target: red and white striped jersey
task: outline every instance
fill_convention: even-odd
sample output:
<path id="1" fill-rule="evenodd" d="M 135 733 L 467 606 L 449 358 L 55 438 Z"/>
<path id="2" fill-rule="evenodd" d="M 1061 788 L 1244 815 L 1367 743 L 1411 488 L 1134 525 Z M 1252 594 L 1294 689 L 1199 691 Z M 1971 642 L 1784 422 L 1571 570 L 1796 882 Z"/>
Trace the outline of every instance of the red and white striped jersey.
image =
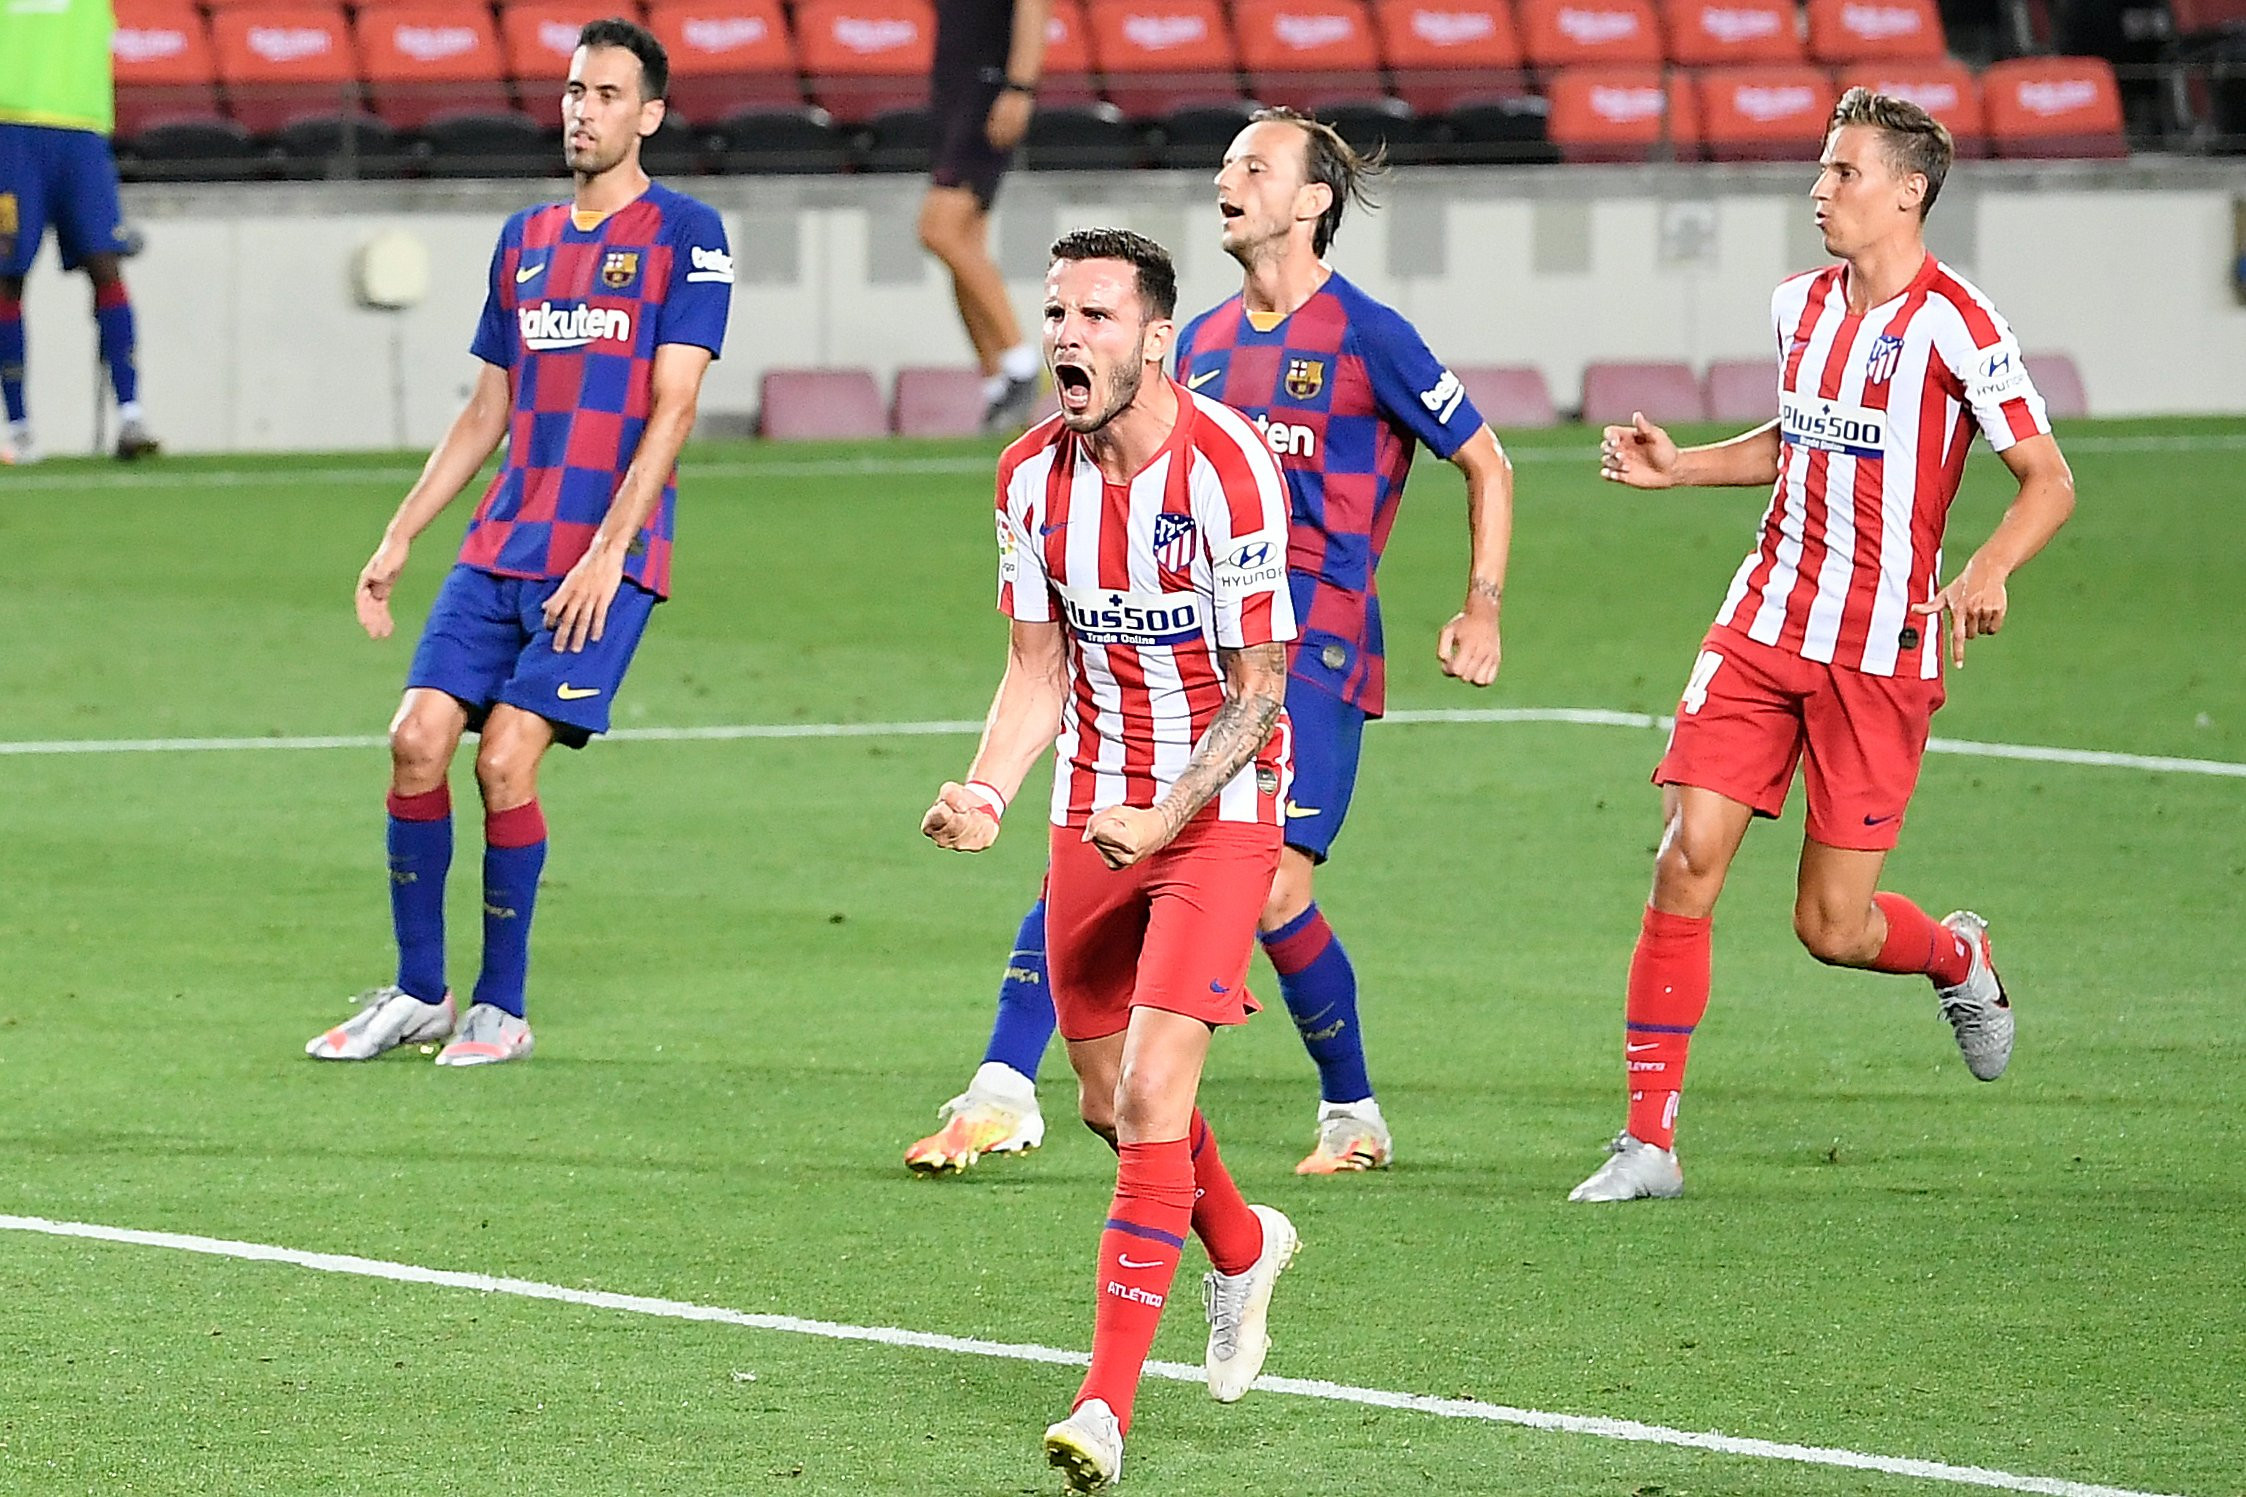
<path id="1" fill-rule="evenodd" d="M 1942 535 L 1976 425 L 1996 452 L 2050 429 L 2043 399 L 2032 385 L 2012 330 L 1980 291 L 1931 256 L 1903 293 L 1856 316 L 1846 305 L 1847 267 L 1839 265 L 1787 279 L 1773 296 L 1773 320 L 1780 366 L 1780 466 L 1758 547 L 1737 573 L 1716 620 L 1767 644 L 1876 675 L 1937 678 L 1942 666 L 1932 619 L 1909 611 L 1938 592 Z"/>
<path id="2" fill-rule="evenodd" d="M 1179 401 L 1179 419 L 1161 451 L 1126 484 L 1107 483 L 1078 438 L 1055 415 L 1007 448 L 998 468 L 999 608 L 1016 621 L 1061 623 L 1068 671 L 1051 813 L 1055 825 L 1082 826 L 1095 812 L 1116 805 L 1151 806 L 1178 778 L 1227 696 L 1217 651 L 1292 640 L 1298 631 L 1286 578 L 1289 504 L 1285 480 L 1261 433 L 1240 414 L 1172 383 Z M 1284 715 L 1268 743 L 1201 814 L 1232 822 L 1279 823 L 1292 771 L 1290 728 Z"/>

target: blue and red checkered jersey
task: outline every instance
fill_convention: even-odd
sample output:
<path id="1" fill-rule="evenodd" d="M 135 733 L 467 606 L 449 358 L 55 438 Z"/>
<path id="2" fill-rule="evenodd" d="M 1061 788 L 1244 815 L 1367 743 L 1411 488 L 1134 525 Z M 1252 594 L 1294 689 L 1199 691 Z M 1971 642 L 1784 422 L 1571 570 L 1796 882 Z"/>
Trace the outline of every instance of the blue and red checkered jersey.
<path id="1" fill-rule="evenodd" d="M 1418 443 L 1449 460 L 1484 424 L 1460 384 L 1403 316 L 1334 273 L 1304 305 L 1277 321 L 1248 313 L 1238 294 L 1189 324 L 1176 346 L 1176 377 L 1196 392 L 1215 396 L 1255 420 L 1282 466 L 1292 495 L 1289 568 L 1300 637 L 1292 649 L 1291 673 L 1378 717 L 1385 706 L 1385 659 L 1375 576 Z"/>
<path id="2" fill-rule="evenodd" d="M 512 407 L 506 458 L 468 526 L 460 562 L 502 576 L 559 579 L 585 554 L 637 450 L 650 411 L 655 350 L 665 344 L 690 344 L 721 353 L 734 274 L 723 222 L 713 208 L 656 183 L 646 193 L 588 230 L 577 228 L 568 202 L 522 210 L 503 229 L 493 258 L 488 298 L 471 351 L 509 373 Z M 629 545 L 625 576 L 660 597 L 668 595 L 676 490 L 674 469 L 647 524 Z"/>

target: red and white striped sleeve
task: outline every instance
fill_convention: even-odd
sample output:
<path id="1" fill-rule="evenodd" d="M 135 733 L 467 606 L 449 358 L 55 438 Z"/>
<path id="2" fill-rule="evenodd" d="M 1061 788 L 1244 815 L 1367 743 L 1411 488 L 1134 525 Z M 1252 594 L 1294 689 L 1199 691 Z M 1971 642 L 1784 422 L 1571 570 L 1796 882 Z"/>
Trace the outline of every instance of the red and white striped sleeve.
<path id="1" fill-rule="evenodd" d="M 2009 325 L 1979 290 L 1945 270 L 1930 289 L 1953 314 L 1939 318 L 1935 324 L 1934 351 L 1962 387 L 1963 397 L 1993 451 L 2002 452 L 2022 440 L 2051 431 L 2045 402 L 2033 385 L 2019 345 Z"/>
<path id="2" fill-rule="evenodd" d="M 1210 572 L 1216 644 L 1229 649 L 1294 640 L 1298 633 L 1287 575 L 1288 530 L 1291 505 L 1284 475 L 1259 431 L 1237 412 L 1216 402 L 1189 395 L 1198 406 L 1193 502 Z"/>
<path id="3" fill-rule="evenodd" d="M 1037 542 L 1032 507 L 1036 497 L 1036 485 L 1026 480 L 1023 462 L 1006 460 L 1015 456 L 1011 451 L 1001 460 L 996 495 L 996 534 L 998 550 L 998 611 L 1019 622 L 1039 623 L 1052 622 L 1051 590 L 1042 551 Z"/>

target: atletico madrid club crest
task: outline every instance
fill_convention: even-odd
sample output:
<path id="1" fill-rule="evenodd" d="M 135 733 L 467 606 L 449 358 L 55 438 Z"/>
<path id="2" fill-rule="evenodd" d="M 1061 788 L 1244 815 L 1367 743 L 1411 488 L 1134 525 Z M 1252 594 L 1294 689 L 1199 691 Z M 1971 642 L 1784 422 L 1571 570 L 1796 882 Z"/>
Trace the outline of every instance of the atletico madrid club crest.
<path id="1" fill-rule="evenodd" d="M 1289 358 L 1283 380 L 1286 393 L 1294 399 L 1304 401 L 1315 399 L 1324 387 L 1325 361 L 1312 358 Z"/>
<path id="2" fill-rule="evenodd" d="M 1195 521 L 1190 514 L 1161 513 L 1154 516 L 1153 549 L 1157 565 L 1165 571 L 1181 572 L 1189 569 L 1196 533 Z"/>
<path id="3" fill-rule="evenodd" d="M 1892 378 L 1899 364 L 1903 347 L 1902 339 L 1892 334 L 1883 334 L 1873 343 L 1866 360 L 1866 384 L 1884 384 Z"/>
<path id="4" fill-rule="evenodd" d="M 629 286 L 637 277 L 639 270 L 639 253 L 635 251 L 610 251 L 605 256 L 600 267 L 600 279 L 603 286 L 612 290 L 621 290 Z"/>

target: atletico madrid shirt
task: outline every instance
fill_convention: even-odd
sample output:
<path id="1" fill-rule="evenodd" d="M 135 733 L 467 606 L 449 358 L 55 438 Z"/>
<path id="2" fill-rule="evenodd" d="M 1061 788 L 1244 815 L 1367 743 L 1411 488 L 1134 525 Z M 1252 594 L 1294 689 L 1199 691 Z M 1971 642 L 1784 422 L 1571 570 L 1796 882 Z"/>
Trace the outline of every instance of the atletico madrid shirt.
<path id="1" fill-rule="evenodd" d="M 1375 576 L 1418 443 L 1449 460 L 1484 424 L 1459 382 L 1403 316 L 1334 273 L 1306 303 L 1272 326 L 1258 328 L 1238 294 L 1189 324 L 1177 344 L 1177 378 L 1195 392 L 1216 397 L 1254 420 L 1280 463 L 1290 491 L 1289 585 L 1303 633 L 1292 654 L 1291 674 L 1377 716 L 1385 709 L 1385 660 Z"/>
<path id="2" fill-rule="evenodd" d="M 665 344 L 689 344 L 721 353 L 734 275 L 726 233 L 715 209 L 657 183 L 590 230 L 577 229 L 567 202 L 527 209 L 508 220 L 494 253 L 487 304 L 471 349 L 478 358 L 508 371 L 512 403 L 506 458 L 469 524 L 460 562 L 501 576 L 559 579 L 585 554 L 636 452 L 650 411 L 655 350 Z M 668 596 L 676 491 L 676 470 L 666 476 L 660 503 L 628 547 L 624 576 L 661 597 Z"/>

